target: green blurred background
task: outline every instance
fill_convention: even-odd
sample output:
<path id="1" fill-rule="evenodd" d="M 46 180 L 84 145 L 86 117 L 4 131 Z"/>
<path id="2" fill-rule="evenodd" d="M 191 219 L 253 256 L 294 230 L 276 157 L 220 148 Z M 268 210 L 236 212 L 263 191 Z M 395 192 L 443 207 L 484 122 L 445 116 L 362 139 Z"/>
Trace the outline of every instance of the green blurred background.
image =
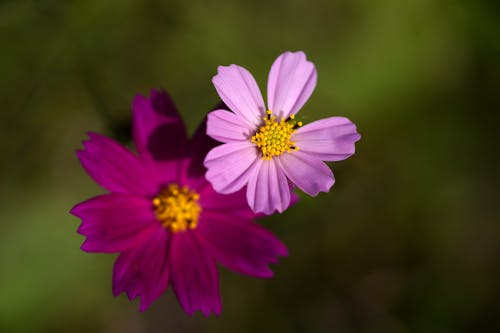
<path id="1" fill-rule="evenodd" d="M 500 6 L 498 1 L 421 0 L 224 1 L 94 0 L 0 0 L 0 155 L 0 332 L 409 332 L 500 332 L 500 186 L 499 182 L 500 104 Z M 111 268 L 115 256 L 87 254 L 78 250 L 83 238 L 75 233 L 80 221 L 68 214 L 71 205 L 102 192 L 82 170 L 74 153 L 90 129 L 129 143 L 130 104 L 136 93 L 147 94 L 151 87 L 163 87 L 171 93 L 191 131 L 218 98 L 210 80 L 218 65 L 241 64 L 252 72 L 263 89 L 271 62 L 283 51 L 303 49 L 318 68 L 318 87 L 300 114 L 308 121 L 332 115 L 345 115 L 357 124 L 362 137 L 354 157 L 332 165 L 338 181 L 330 193 L 304 199 L 284 214 L 263 219 L 262 223 L 277 233 L 288 246 L 291 255 L 276 266 L 273 280 L 257 280 L 220 269 L 224 310 L 220 318 L 184 315 L 170 290 L 145 313 L 138 313 L 138 304 L 129 302 L 124 296 L 114 299 L 111 292 Z"/>

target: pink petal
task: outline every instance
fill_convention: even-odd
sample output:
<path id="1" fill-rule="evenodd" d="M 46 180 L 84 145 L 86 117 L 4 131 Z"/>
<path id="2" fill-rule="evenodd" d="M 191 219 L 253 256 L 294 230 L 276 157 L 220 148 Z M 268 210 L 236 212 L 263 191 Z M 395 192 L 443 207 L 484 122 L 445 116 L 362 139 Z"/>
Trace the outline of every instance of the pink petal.
<path id="1" fill-rule="evenodd" d="M 312 196 L 316 196 L 320 191 L 327 192 L 335 182 L 332 171 L 330 169 L 325 163 L 318 159 L 300 151 L 290 152 L 277 157 L 277 160 L 288 178 L 303 191 Z"/>
<path id="2" fill-rule="evenodd" d="M 188 314 L 192 315 L 195 311 L 200 310 L 205 316 L 209 316 L 212 311 L 218 316 L 222 308 L 219 290 L 219 282 L 218 275 L 215 263 L 201 244 L 193 232 L 178 232 L 172 239 L 172 244 L 169 261 L 172 286 L 182 307 Z"/>
<path id="3" fill-rule="evenodd" d="M 251 134 L 254 130 L 254 126 L 250 126 L 246 122 L 242 121 L 241 117 L 234 113 L 226 110 L 216 110 L 208 113 L 207 134 L 211 137 L 221 142 L 227 143 L 227 142 L 248 140 L 251 136 Z"/>
<path id="4" fill-rule="evenodd" d="M 113 293 L 116 296 L 125 291 L 131 300 L 141 296 L 140 311 L 145 311 L 168 287 L 169 274 L 168 259 L 170 244 L 170 237 L 166 230 L 162 228 L 159 232 L 155 233 L 150 239 L 141 246 L 122 253 L 118 258 L 115 263 L 113 271 Z"/>
<path id="5" fill-rule="evenodd" d="M 258 156 L 256 146 L 248 141 L 246 142 L 233 142 L 224 144 L 216 147 L 209 152 L 205 159 L 204 164 L 207 169 L 206 178 L 212 185 L 217 192 L 226 194 L 235 192 L 242 188 L 247 183 L 249 178 L 258 166 L 261 160 Z"/>
<path id="6" fill-rule="evenodd" d="M 276 210 L 280 213 L 287 209 L 290 203 L 290 190 L 287 179 L 281 168 L 277 166 L 274 160 L 262 160 L 259 170 L 250 177 L 247 189 L 247 197 L 248 203 L 254 212 L 262 212 L 266 214 L 271 214 Z"/>
<path id="7" fill-rule="evenodd" d="M 110 194 L 97 196 L 75 206 L 71 211 L 72 214 L 82 219 L 82 223 L 78 230 L 79 233 L 87 237 L 82 246 L 82 250 L 89 252 L 119 252 L 139 246 L 146 240 L 161 226 L 156 220 L 153 212 L 151 208 L 151 202 L 141 197 L 123 193 L 112 193 Z"/>
<path id="8" fill-rule="evenodd" d="M 227 268 L 239 273 L 264 278 L 270 277 L 274 274 L 269 267 L 269 263 L 278 263 L 278 256 L 287 256 L 288 252 L 284 244 L 279 241 L 279 239 L 262 227 L 253 222 L 243 223 L 239 220 L 222 213 L 214 213 L 209 212 L 204 213 L 197 230 L 205 242 L 207 251 L 219 262 Z"/>
<path id="9" fill-rule="evenodd" d="M 285 52 L 276 59 L 272 66 L 269 74 L 267 91 L 268 93 L 268 106 L 278 117 L 278 119 L 282 117 L 287 118 L 290 114 L 295 114 L 299 111 L 309 98 L 315 88 L 317 79 L 317 74 L 314 63 L 307 61 L 305 54 L 301 51 L 293 53 L 291 52 Z"/>
<path id="10" fill-rule="evenodd" d="M 325 161 L 337 161 L 345 159 L 355 153 L 355 142 L 359 140 L 361 136 L 356 132 L 356 127 L 349 119 L 342 117 L 331 117 L 313 122 L 300 128 L 293 135 L 291 139 L 296 143 L 300 151 L 311 155 Z"/>
<path id="11" fill-rule="evenodd" d="M 85 149 L 77 151 L 77 155 L 82 165 L 88 174 L 98 183 L 106 189 L 112 192 L 119 192 L 132 193 L 138 195 L 149 195 L 153 194 L 158 190 L 156 180 L 150 169 L 131 152 L 113 140 L 95 133 L 89 133 L 90 140 L 84 142 Z"/>
<path id="12" fill-rule="evenodd" d="M 244 68 L 233 64 L 229 66 L 219 66 L 217 75 L 213 77 L 212 81 L 220 97 L 227 106 L 235 113 L 251 124 L 256 125 L 260 124 L 266 110 L 262 96 L 253 76 Z"/>

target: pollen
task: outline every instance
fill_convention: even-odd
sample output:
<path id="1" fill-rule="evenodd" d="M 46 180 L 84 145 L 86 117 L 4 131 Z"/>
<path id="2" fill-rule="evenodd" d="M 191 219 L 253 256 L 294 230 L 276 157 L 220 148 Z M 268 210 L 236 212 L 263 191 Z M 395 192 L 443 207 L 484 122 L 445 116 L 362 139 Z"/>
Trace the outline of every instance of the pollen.
<path id="1" fill-rule="evenodd" d="M 194 229 L 197 227 L 199 216 L 202 210 L 200 205 L 198 202 L 199 198 L 199 194 L 185 186 L 181 187 L 175 183 L 171 183 L 160 191 L 156 197 L 152 201 L 156 218 L 159 220 L 164 227 L 174 233 L 181 231 L 185 231 L 189 229 Z"/>
<path id="2" fill-rule="evenodd" d="M 272 115 L 272 111 L 268 110 L 266 113 L 267 116 L 263 118 L 264 123 L 251 138 L 251 142 L 255 144 L 260 148 L 262 155 L 262 159 L 267 160 L 271 160 L 274 156 L 278 156 L 286 152 L 290 152 L 298 150 L 298 148 L 295 143 L 291 141 L 291 135 L 295 132 L 298 127 L 302 126 L 302 122 L 298 121 L 295 121 L 295 117 L 292 113 L 287 119 L 282 118 L 278 123 L 275 116 Z"/>

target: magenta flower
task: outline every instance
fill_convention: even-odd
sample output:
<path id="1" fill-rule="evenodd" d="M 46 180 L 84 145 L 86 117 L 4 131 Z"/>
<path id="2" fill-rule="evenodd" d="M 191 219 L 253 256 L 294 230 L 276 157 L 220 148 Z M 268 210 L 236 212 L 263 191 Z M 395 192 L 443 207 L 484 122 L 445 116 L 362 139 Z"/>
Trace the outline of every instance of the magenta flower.
<path id="1" fill-rule="evenodd" d="M 268 105 L 267 109 L 254 78 L 245 68 L 236 65 L 218 66 L 218 73 L 212 80 L 220 97 L 232 112 L 220 109 L 209 113 L 207 124 L 207 134 L 217 140 L 224 143 L 209 152 L 203 164 L 208 168 L 206 176 L 217 192 L 226 194 L 237 192 L 247 185 L 246 194 L 249 205 L 253 211 L 269 214 L 276 210 L 282 213 L 289 205 L 291 195 L 289 181 L 311 196 L 316 196 L 320 191 L 327 192 L 334 183 L 333 173 L 323 161 L 337 161 L 345 159 L 354 154 L 355 148 L 354 143 L 360 139 L 355 125 L 345 117 L 332 117 L 313 122 L 304 126 L 295 116 L 308 99 L 316 86 L 317 76 L 314 64 L 308 61 L 303 52 L 286 52 L 276 59 L 270 70 L 267 89 Z"/>
<path id="2" fill-rule="evenodd" d="M 90 139 L 84 142 L 85 149 L 76 152 L 87 173 L 110 193 L 92 198 L 75 206 L 70 212 L 83 220 L 78 232 L 86 237 L 81 249 L 87 252 L 120 253 L 114 265 L 113 276 L 113 292 L 115 296 L 125 291 L 131 300 L 140 297 L 140 310 L 144 311 L 171 285 L 181 305 L 189 315 L 199 309 L 206 317 L 212 312 L 218 315 L 222 311 L 216 262 L 236 272 L 257 277 L 267 278 L 273 275 L 268 265 L 278 261 L 277 256 L 287 256 L 287 249 L 275 236 L 252 221 L 257 216 L 247 206 L 244 193 L 240 191 L 230 195 L 217 194 L 204 178 L 205 170 L 202 163 L 207 151 L 214 146 L 214 141 L 207 136 L 204 121 L 191 140 L 187 139 L 184 125 L 168 95 L 164 92 L 152 91 L 150 99 L 138 95 L 133 102 L 133 133 L 137 156 L 111 139 L 93 133 L 89 134 Z"/>

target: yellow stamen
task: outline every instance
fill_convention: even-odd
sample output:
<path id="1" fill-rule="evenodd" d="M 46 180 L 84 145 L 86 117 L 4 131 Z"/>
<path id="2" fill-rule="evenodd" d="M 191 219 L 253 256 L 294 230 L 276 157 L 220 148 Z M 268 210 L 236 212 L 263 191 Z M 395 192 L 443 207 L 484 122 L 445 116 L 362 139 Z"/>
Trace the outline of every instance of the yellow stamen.
<path id="1" fill-rule="evenodd" d="M 265 160 L 270 160 L 273 156 L 278 156 L 285 152 L 291 152 L 299 149 L 294 142 L 291 142 L 291 136 L 296 130 L 296 128 L 302 126 L 302 122 L 294 122 L 295 117 L 292 113 L 287 120 L 283 118 L 278 123 L 273 115 L 271 110 L 267 110 L 266 113 L 267 117 L 263 117 L 264 123 L 252 137 L 251 142 L 257 145 L 260 149 L 262 153 L 262 158 Z"/>
<path id="2" fill-rule="evenodd" d="M 188 229 L 195 229 L 198 223 L 198 219 L 201 212 L 201 207 L 198 202 L 199 198 L 199 194 L 185 186 L 181 187 L 174 183 L 172 183 L 162 189 L 152 201 L 156 218 L 161 222 L 163 226 L 173 232 L 184 231 Z"/>

